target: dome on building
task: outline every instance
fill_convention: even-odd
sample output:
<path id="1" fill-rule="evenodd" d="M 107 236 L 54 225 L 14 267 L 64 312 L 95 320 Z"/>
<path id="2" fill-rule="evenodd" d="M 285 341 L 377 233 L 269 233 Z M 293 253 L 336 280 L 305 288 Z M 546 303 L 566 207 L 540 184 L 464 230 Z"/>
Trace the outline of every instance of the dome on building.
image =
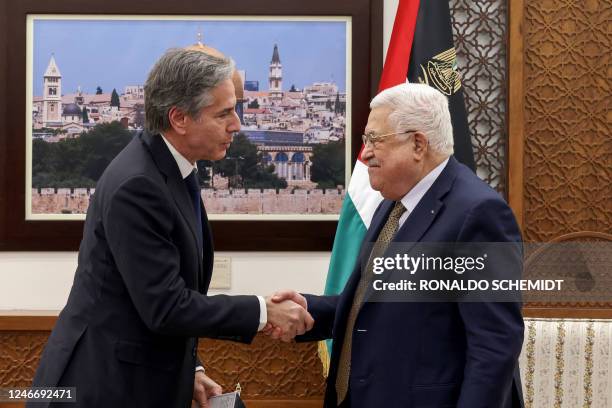
<path id="1" fill-rule="evenodd" d="M 65 105 L 63 111 L 63 115 L 80 115 L 83 113 L 82 112 L 78 105 L 74 104 L 75 103 L 72 103 Z"/>
<path id="2" fill-rule="evenodd" d="M 276 154 L 275 159 L 276 162 L 286 162 L 288 161 L 288 157 L 286 153 L 282 152 L 280 152 Z"/>
<path id="3" fill-rule="evenodd" d="M 295 163 L 302 163 L 305 161 L 305 157 L 303 153 L 301 152 L 297 152 L 292 155 L 291 161 Z"/>

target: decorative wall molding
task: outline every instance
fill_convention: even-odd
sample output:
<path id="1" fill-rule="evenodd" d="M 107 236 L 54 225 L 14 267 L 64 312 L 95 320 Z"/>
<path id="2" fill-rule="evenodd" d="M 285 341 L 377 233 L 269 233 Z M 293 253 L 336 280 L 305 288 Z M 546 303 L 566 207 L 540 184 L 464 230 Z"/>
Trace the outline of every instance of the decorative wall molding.
<path id="1" fill-rule="evenodd" d="M 322 366 L 318 356 L 316 343 L 292 343 L 288 344 L 274 341 L 263 335 L 258 335 L 251 345 L 207 339 L 201 339 L 198 349 L 199 357 L 206 367 L 207 373 L 219 383 L 226 390 L 234 390 L 238 381 L 241 385 L 243 399 L 253 401 L 248 407 L 321 407 L 325 384 L 325 380 L 322 374 Z M 25 387 L 30 385 L 49 334 L 56 318 L 51 311 L 41 316 L 14 313 L 0 316 L 0 387 Z"/>
<path id="2" fill-rule="evenodd" d="M 609 1 L 595 0 L 576 2 L 571 0 L 530 2 L 520 0 L 511 4 L 510 45 L 510 121 L 510 129 L 518 129 L 518 142 L 510 145 L 510 201 L 523 219 L 524 238 L 528 241 L 547 241 L 556 236 L 584 230 L 606 232 L 612 230 L 612 189 L 609 184 L 612 177 L 612 143 L 609 115 L 609 37 L 607 29 L 612 18 L 612 5 Z"/>
<path id="3" fill-rule="evenodd" d="M 507 67 L 506 61 L 507 51 L 507 0 L 482 0 L 477 2 L 462 0 L 450 0 L 449 4 L 451 13 L 453 35 L 463 87 L 469 127 L 472 138 L 472 143 L 478 175 L 496 190 L 505 195 L 507 187 L 506 170 L 506 151 L 508 132 L 506 109 Z"/>
<path id="4" fill-rule="evenodd" d="M 206 367 L 207 373 L 226 389 L 234 389 L 239 381 L 242 388 L 242 393 L 245 399 L 323 399 L 325 380 L 323 376 L 322 365 L 317 352 L 317 343 L 296 343 L 288 344 L 270 340 L 267 336 L 258 335 L 251 345 L 247 345 L 206 339 L 200 341 L 198 352 L 201 360 Z"/>

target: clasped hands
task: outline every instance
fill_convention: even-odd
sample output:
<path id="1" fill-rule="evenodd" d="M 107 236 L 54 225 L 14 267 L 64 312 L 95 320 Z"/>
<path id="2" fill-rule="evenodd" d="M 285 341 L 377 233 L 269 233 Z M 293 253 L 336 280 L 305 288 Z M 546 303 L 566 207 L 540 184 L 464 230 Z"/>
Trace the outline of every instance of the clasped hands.
<path id="1" fill-rule="evenodd" d="M 285 290 L 277 292 L 272 296 L 266 298 L 267 316 L 267 323 L 262 332 L 274 339 L 279 339 L 284 342 L 291 342 L 297 335 L 301 335 L 313 328 L 314 320 L 307 310 L 307 301 L 302 295 L 292 290 Z"/>
<path id="2" fill-rule="evenodd" d="M 293 340 L 295 336 L 303 334 L 314 326 L 314 320 L 307 310 L 307 301 L 303 296 L 292 290 L 280 291 L 265 299 L 267 311 L 267 323 L 262 331 L 274 339 L 279 339 L 285 342 L 289 342 Z M 192 407 L 205 408 L 209 407 L 209 398 L 222 393 L 221 387 L 201 371 L 197 371 L 195 375 Z"/>

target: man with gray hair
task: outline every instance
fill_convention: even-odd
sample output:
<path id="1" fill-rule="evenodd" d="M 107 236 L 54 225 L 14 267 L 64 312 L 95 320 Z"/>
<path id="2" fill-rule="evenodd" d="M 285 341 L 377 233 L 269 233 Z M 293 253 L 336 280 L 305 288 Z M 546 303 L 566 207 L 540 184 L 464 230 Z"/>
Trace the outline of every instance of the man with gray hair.
<path id="1" fill-rule="evenodd" d="M 301 295 L 292 291 L 277 292 L 273 301 L 293 300 L 305 304 L 315 320 L 314 328 L 297 340 L 309 341 L 333 338 L 333 344 L 324 407 L 361 407 L 411 408 L 423 407 L 506 408 L 523 406 L 517 360 L 521 350 L 524 327 L 519 303 L 410 301 L 409 294 L 400 302 L 385 301 L 384 295 L 375 301 L 375 278 L 372 268 L 374 253 L 387 255 L 394 249 L 401 252 L 414 243 L 471 243 L 510 242 L 513 248 L 520 247 L 520 232 L 512 212 L 501 196 L 453 157 L 453 131 L 446 97 L 435 89 L 423 84 L 402 84 L 379 93 L 371 102 L 371 110 L 363 138 L 364 148 L 360 157 L 367 165 L 371 186 L 385 198 L 376 211 L 363 242 L 358 261 L 342 293 L 338 296 Z M 520 250 L 512 251 L 503 269 L 515 270 L 521 263 Z"/>
<path id="2" fill-rule="evenodd" d="M 221 388 L 207 376 L 197 359 L 198 336 L 249 342 L 267 323 L 281 328 L 284 341 L 313 327 L 312 317 L 296 302 L 274 303 L 259 296 L 206 296 L 213 267 L 213 242 L 197 179 L 196 160 L 219 160 L 223 158 L 240 123 L 235 111 L 235 90 L 231 78 L 234 66 L 231 60 L 210 55 L 200 50 L 173 49 L 166 52 L 152 68 L 145 85 L 146 130 L 138 134 L 107 168 L 98 183 L 87 214 L 74 282 L 67 302 L 46 345 L 33 385 L 40 387 L 76 387 L 76 403 L 70 407 L 190 407 L 193 399 L 201 407 L 208 406 L 208 397 L 221 393 Z M 33 406 L 46 406 L 50 403 L 29 403 Z"/>

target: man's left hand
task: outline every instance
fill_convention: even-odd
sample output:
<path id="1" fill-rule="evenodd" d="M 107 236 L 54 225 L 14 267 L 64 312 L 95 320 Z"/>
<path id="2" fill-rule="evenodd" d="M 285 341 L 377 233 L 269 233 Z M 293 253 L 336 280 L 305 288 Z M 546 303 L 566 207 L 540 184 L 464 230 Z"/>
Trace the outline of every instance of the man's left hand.
<path id="1" fill-rule="evenodd" d="M 197 371 L 195 374 L 194 384 L 193 399 L 192 407 L 199 408 L 209 408 L 208 398 L 222 394 L 222 389 L 220 385 L 215 382 L 206 375 L 201 371 Z"/>

